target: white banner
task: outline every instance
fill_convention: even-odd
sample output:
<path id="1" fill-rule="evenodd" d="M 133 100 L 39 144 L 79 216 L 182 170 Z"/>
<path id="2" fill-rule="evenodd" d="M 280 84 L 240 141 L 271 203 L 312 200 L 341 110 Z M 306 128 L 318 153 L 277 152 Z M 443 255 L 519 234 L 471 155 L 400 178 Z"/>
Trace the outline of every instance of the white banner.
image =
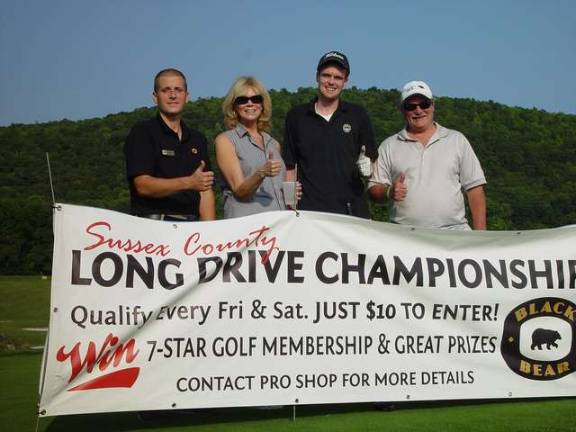
<path id="1" fill-rule="evenodd" d="M 186 408 L 386 401 L 563 396 L 576 396 L 576 250 L 576 227 L 520 232 L 464 232 L 415 229 L 345 216 L 308 212 L 277 212 L 224 221 L 188 223 L 159 222 L 99 209 L 61 204 L 55 212 L 55 239 L 49 336 L 41 390 L 40 415 Z"/>

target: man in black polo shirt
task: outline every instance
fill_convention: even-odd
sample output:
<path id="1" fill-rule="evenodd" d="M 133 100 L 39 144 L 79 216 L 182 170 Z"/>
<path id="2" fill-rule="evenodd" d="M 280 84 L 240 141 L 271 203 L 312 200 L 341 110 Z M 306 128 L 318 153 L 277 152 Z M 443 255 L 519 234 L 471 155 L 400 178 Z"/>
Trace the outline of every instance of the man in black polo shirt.
<path id="1" fill-rule="evenodd" d="M 189 96 L 185 76 L 177 69 L 164 69 L 155 76 L 153 97 L 159 111 L 156 117 L 134 125 L 126 140 L 124 150 L 126 159 L 127 177 L 130 185 L 131 209 L 133 214 L 160 220 L 215 220 L 215 201 L 212 187 L 214 175 L 210 168 L 206 138 L 199 132 L 188 128 L 181 119 L 183 110 Z"/>
<path id="2" fill-rule="evenodd" d="M 318 85 L 318 96 L 309 103 L 294 107 L 286 117 L 283 157 L 287 167 L 287 177 L 290 181 L 296 178 L 302 185 L 302 197 L 299 204 L 300 209 L 353 215 L 369 219 L 369 210 L 362 177 L 370 175 L 370 162 L 366 160 L 366 156 L 373 161 L 378 156 L 371 123 L 365 110 L 360 106 L 342 101 L 340 95 L 348 80 L 350 69 L 348 61 L 344 54 L 333 51 L 322 56 L 318 64 L 316 78 Z M 368 168 L 368 172 L 360 167 Z"/>

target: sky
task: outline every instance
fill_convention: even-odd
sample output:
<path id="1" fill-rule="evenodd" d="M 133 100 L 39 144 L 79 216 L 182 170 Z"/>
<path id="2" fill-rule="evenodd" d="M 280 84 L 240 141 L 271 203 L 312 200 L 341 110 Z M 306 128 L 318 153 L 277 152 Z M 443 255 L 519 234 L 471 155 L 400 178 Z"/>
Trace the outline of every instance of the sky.
<path id="1" fill-rule="evenodd" d="M 316 66 L 321 54 L 333 50 L 343 51 L 350 59 L 351 73 L 348 85 L 363 88 L 399 89 L 405 82 L 416 79 L 426 81 L 436 95 L 498 102 L 507 105 L 576 114 L 576 0 L 425 1 L 387 0 L 368 1 L 314 0 L 269 1 L 253 0 L 154 0 L 0 0 L 0 125 L 94 118 L 153 105 L 151 94 L 154 74 L 163 68 L 176 67 L 186 74 L 192 99 L 224 96 L 235 79 L 242 75 L 254 75 L 269 88 L 294 90 L 315 85 Z"/>

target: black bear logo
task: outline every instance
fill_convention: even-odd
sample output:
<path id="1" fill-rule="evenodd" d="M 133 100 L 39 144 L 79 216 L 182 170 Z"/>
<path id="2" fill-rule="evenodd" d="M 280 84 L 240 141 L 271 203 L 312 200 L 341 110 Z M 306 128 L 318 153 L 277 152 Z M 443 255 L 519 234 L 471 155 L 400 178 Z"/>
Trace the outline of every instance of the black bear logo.
<path id="1" fill-rule="evenodd" d="M 501 353 L 508 367 L 517 374 L 527 379 L 539 381 L 548 381 L 560 379 L 576 371 L 576 304 L 564 298 L 552 297 L 543 297 L 529 300 L 513 308 L 506 317 L 501 342 Z M 538 323 L 526 329 L 525 335 L 521 335 L 523 326 L 535 319 L 546 316 L 547 320 L 560 320 L 570 326 L 570 331 L 557 331 L 553 328 L 559 329 L 559 321 L 558 326 L 553 324 L 541 324 L 552 328 L 538 328 Z M 543 350 L 547 350 L 547 359 L 534 358 L 521 352 L 521 347 L 526 345 L 531 335 L 531 353 L 538 357 L 543 357 L 537 354 Z M 560 352 L 559 345 L 563 348 L 569 348 L 569 353 Z M 557 341 L 562 340 L 561 346 Z"/>
<path id="2" fill-rule="evenodd" d="M 532 334 L 532 340 L 531 349 L 534 350 L 536 346 L 537 350 L 542 350 L 542 345 L 546 344 L 546 349 L 550 350 L 552 346 L 553 347 L 558 348 L 556 341 L 561 339 L 561 336 L 558 331 L 547 329 L 537 328 Z"/>

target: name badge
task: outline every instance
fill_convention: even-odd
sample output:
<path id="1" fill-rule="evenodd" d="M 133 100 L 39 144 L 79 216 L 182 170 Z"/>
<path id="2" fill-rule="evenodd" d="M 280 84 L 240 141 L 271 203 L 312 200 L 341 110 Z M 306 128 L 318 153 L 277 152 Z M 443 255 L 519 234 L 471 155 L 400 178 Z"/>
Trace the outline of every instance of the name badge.
<path id="1" fill-rule="evenodd" d="M 175 156 L 175 151 L 173 150 L 166 149 L 162 149 L 162 155 L 167 156 Z"/>

